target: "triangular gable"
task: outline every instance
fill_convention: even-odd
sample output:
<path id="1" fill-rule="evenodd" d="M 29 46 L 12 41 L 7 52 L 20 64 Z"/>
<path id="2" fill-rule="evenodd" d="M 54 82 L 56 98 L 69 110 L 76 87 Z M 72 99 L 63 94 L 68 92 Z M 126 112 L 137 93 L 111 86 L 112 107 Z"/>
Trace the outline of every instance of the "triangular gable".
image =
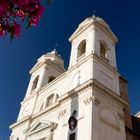
<path id="1" fill-rule="evenodd" d="M 35 126 L 37 127 L 33 127 L 35 128 L 31 130 L 33 131 L 37 131 L 36 130 L 46 127 L 44 126 L 48 126 L 48 124 L 43 123 L 39 123 Z"/>
<path id="2" fill-rule="evenodd" d="M 37 62 L 30 71 L 29 73 L 31 74 L 31 73 L 41 65 L 45 62 Z"/>
<path id="3" fill-rule="evenodd" d="M 104 27 L 105 27 L 106 30 L 110 33 L 113 38 L 114 38 L 115 42 L 117 42 L 117 38 L 111 30 L 109 26 L 102 18 L 93 16 L 94 17 L 90 17 L 86 19 L 80 24 L 79 25 L 75 32 L 73 33 L 69 39 L 69 41 L 71 41 L 81 32 L 93 23 L 97 23 Z"/>
<path id="4" fill-rule="evenodd" d="M 76 35 L 89 25 L 94 21 L 90 19 L 92 18 L 88 18 L 86 19 L 80 24 L 76 30 L 69 39 L 70 42 L 73 37 L 74 36 Z"/>
<path id="5" fill-rule="evenodd" d="M 49 128 L 49 126 L 51 130 L 52 122 L 45 121 L 41 121 L 39 122 L 38 122 L 35 124 L 29 129 L 27 133 L 29 134 L 29 135 L 42 130 L 42 129 Z"/>
<path id="6" fill-rule="evenodd" d="M 56 129 L 57 125 L 57 123 L 48 121 L 40 121 L 36 123 L 28 130 L 27 134 L 30 135 L 31 135 L 42 130 L 47 129 L 52 130 Z"/>

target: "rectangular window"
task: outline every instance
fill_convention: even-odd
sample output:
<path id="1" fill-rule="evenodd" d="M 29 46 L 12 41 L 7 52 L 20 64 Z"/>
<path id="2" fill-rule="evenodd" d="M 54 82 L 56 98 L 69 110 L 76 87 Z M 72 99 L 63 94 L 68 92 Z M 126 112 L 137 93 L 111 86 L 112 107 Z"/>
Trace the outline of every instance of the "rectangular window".
<path id="1" fill-rule="evenodd" d="M 75 140 L 75 133 L 71 133 L 69 136 L 69 140 Z"/>

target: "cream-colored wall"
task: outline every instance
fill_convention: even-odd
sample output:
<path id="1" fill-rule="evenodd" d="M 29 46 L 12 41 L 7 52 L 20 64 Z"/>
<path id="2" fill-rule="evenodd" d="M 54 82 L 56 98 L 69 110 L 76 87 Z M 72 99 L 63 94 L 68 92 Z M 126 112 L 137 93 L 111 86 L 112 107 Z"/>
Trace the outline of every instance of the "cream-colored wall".
<path id="1" fill-rule="evenodd" d="M 42 115 L 41 114 L 33 120 L 30 126 L 31 128 L 35 124 L 40 121 L 47 120 L 45 121 L 55 122 L 58 124 L 57 128 L 54 132 L 53 139 L 56 139 L 61 138 L 61 140 L 69 139 L 68 138 L 69 129 L 68 126 L 68 120 L 74 110 L 78 111 L 77 112 L 78 127 L 77 128 L 78 133 L 77 134 L 77 138 L 83 140 L 86 138 L 90 139 L 89 130 L 90 130 L 91 133 L 91 107 L 93 106 L 89 105 L 87 105 L 83 102 L 85 101 L 87 96 L 91 96 L 92 92 L 91 88 L 86 90 L 82 92 L 84 93 L 74 96 L 76 97 L 70 98 L 59 106 L 58 107 L 47 112 Z M 25 139 L 25 135 L 26 133 L 23 134 L 23 132 L 27 129 L 28 125 L 28 123 L 24 123 L 23 122 L 24 126 L 23 128 L 21 123 L 16 129 L 13 129 L 13 134 L 11 135 L 15 135 L 17 136 L 21 139 L 23 140 Z M 44 137 L 44 133 L 40 133 L 42 134 L 40 138 L 42 138 Z M 85 129 L 86 128 L 82 126 L 85 126 L 90 129 Z M 40 135 L 39 133 L 38 135 Z M 68 133 L 65 133 L 66 132 Z M 84 135 L 81 135 L 82 134 Z"/>
<path id="2" fill-rule="evenodd" d="M 67 93 L 79 85 L 82 84 L 90 79 L 91 79 L 92 75 L 92 61 L 88 60 L 87 61 L 87 62 L 80 65 L 81 66 L 76 66 L 76 67 L 68 71 L 61 76 L 55 79 L 55 80 L 48 84 L 44 87 L 43 87 L 39 93 L 32 93 L 32 97 L 31 96 L 27 98 L 24 101 L 24 105 L 27 102 L 35 102 L 35 98 L 36 94 L 38 94 L 37 99 L 36 106 L 34 112 L 34 114 L 38 112 L 39 111 L 42 104 L 47 98 L 48 97 L 52 94 L 56 94 L 60 97 Z M 30 98 L 34 98 L 34 101 L 30 101 L 32 100 Z M 86 68 L 86 72 L 85 70 Z M 32 105 L 34 105 L 33 103 Z"/>
<path id="3" fill-rule="evenodd" d="M 95 44 L 96 42 L 95 47 L 95 52 L 99 57 L 100 55 L 100 41 L 103 40 L 106 44 L 108 49 L 107 58 L 109 61 L 109 63 L 111 66 L 116 68 L 117 67 L 116 62 L 116 57 L 115 48 L 115 44 L 112 39 L 112 38 L 107 35 L 107 33 L 106 35 L 104 31 L 99 28 L 96 28 L 95 37 L 96 35 L 95 40 Z"/>
<path id="4" fill-rule="evenodd" d="M 71 44 L 72 44 L 71 52 L 70 61 L 69 68 L 70 68 L 76 64 L 77 64 L 77 60 L 78 46 L 81 42 L 81 41 L 86 40 L 86 52 L 85 56 L 87 56 L 93 52 L 94 48 L 94 32 L 95 32 L 93 28 L 93 25 L 91 26 L 82 32 L 73 40 L 72 40 Z"/>
<path id="5" fill-rule="evenodd" d="M 26 121 L 23 123 L 22 123 L 16 127 L 13 128 L 12 131 L 11 135 L 9 140 L 17 140 L 18 137 L 19 139 L 20 140 L 26 140 L 26 136 L 25 133 L 28 129 L 29 123 L 30 123 L 28 120 Z"/>
<path id="6" fill-rule="evenodd" d="M 105 67 L 104 65 L 99 62 L 98 57 L 95 61 L 94 59 L 93 70 L 94 76 L 92 77 L 101 83 L 105 86 L 113 91 L 117 94 L 120 95 L 119 82 L 119 74 L 115 71 L 109 67 Z"/>
<path id="7" fill-rule="evenodd" d="M 17 120 L 20 120 L 25 117 L 32 114 L 34 109 L 35 101 L 36 103 L 36 98 L 37 98 L 35 94 L 34 96 L 33 96 L 28 100 L 22 102 L 21 105 L 21 106 L 18 118 Z"/>
<path id="8" fill-rule="evenodd" d="M 109 139 L 113 140 L 117 140 L 117 139 L 121 140 L 125 140 L 125 129 L 124 118 L 123 105 L 121 104 L 116 100 L 115 100 L 110 96 L 111 97 L 107 96 L 104 92 L 95 91 L 96 95 L 94 96 L 97 96 L 98 100 L 100 100 L 100 104 L 98 109 L 99 113 L 98 111 L 99 126 L 98 131 L 100 131 L 100 135 L 98 135 L 98 140 L 102 140 L 103 137 L 104 139 L 105 140 L 109 140 Z M 100 94 L 102 93 L 103 95 Z M 112 94 L 114 94 L 113 92 Z"/>
<path id="9" fill-rule="evenodd" d="M 78 124 L 77 128 L 75 131 L 77 130 L 77 140 L 85 140 L 85 138 L 89 140 L 100 140 L 104 137 L 105 140 L 109 140 L 107 139 L 111 138 L 114 140 L 125 140 L 125 131 L 123 111 L 123 105 L 117 100 L 100 89 L 96 88 L 91 87 L 83 89 L 81 92 L 75 93 L 75 95 L 70 97 L 66 100 L 61 101 L 63 102 L 59 102 L 59 97 L 58 100 L 59 104 L 54 108 L 47 110 L 49 107 L 39 112 L 34 112 L 32 123 L 31 122 L 30 128 L 32 128 L 36 123 L 44 120 L 47 121 L 54 122 L 58 124 L 58 125 L 55 131 L 54 129 L 53 139 L 55 140 L 59 138 L 62 140 L 68 140 L 68 135 L 70 132 L 68 126 L 68 120 L 74 110 L 77 110 L 78 114 L 77 116 Z M 23 140 L 25 140 L 25 137 L 26 133 L 24 133 L 28 126 L 28 125 L 29 124 L 24 122 L 15 129 L 13 129 L 13 133 L 12 134 L 17 136 L 21 138 Z M 36 134 L 37 135 L 41 138 L 42 138 L 47 135 L 44 131 L 40 133 Z M 23 125 L 24 123 L 24 127 L 20 127 Z M 35 135 L 31 137 L 35 137 Z M 113 91 L 112 94 L 114 94 Z"/>
<path id="10" fill-rule="evenodd" d="M 123 108 L 125 103 L 122 100 L 120 96 L 119 85 L 119 79 L 118 81 L 119 74 L 116 69 L 116 63 L 115 48 L 113 44 L 112 38 L 105 34 L 105 32 L 98 28 L 95 29 L 95 26 L 91 25 L 83 31 L 79 33 L 79 35 L 72 40 L 72 48 L 70 62 L 68 70 L 66 72 L 57 70 L 58 67 L 45 65 L 39 68 L 32 73 L 31 81 L 28 88 L 26 95 L 22 103 L 18 119 L 16 123 L 11 126 L 12 134 L 14 137 L 19 137 L 19 140 L 37 140 L 42 138 L 47 135 L 45 129 L 40 133 L 36 133 L 29 138 L 28 133 L 34 126 L 34 125 L 44 120 L 45 121 L 53 122 L 58 124 L 57 128 L 53 131 L 53 140 L 68 140 L 68 134 L 71 133 L 68 126 L 68 119 L 72 114 L 75 109 L 78 113 L 77 116 L 78 124 L 76 129 L 75 129 L 77 140 L 102 140 L 100 139 L 109 140 L 125 140 L 125 130 Z M 108 55 L 109 62 L 106 62 L 99 57 L 99 40 L 104 39 L 110 51 Z M 87 44 L 86 53 L 84 57 L 77 59 L 77 48 L 79 44 L 83 39 L 87 39 Z M 42 103 L 46 102 L 47 98 L 52 94 L 60 96 L 58 99 L 54 100 L 54 102 L 51 106 L 47 107 L 40 110 Z M 42 87 L 41 84 L 45 82 L 43 78 L 44 78 L 46 74 L 50 75 L 52 74 L 58 76 L 56 79 Z M 30 94 L 31 84 L 32 86 L 32 80 L 39 74 L 41 78 L 38 83 L 37 89 Z M 30 119 L 24 120 L 24 119 L 30 115 Z M 16 140 L 15 138 L 11 140 Z"/>

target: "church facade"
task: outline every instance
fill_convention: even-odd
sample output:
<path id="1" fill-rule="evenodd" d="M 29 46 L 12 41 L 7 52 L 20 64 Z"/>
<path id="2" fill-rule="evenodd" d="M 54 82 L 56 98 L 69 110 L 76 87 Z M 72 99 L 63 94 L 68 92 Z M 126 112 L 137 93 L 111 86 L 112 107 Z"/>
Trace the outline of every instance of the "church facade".
<path id="1" fill-rule="evenodd" d="M 127 85 L 127 81 L 122 77 L 118 71 L 116 63 L 116 58 L 115 45 L 118 40 L 114 33 L 111 30 L 108 24 L 101 18 L 93 16 L 84 20 L 78 27 L 69 39 L 72 47 L 71 51 L 69 67 L 65 70 L 63 61 L 59 54 L 55 50 L 40 57 L 35 65 L 30 72 L 31 76 L 25 97 L 21 103 L 20 111 L 16 122 L 9 127 L 12 131 L 10 138 L 10 140 L 86 140 L 127 140 L 131 140 L 131 133 L 128 137 L 126 127 L 130 130 L 132 129 L 132 124 L 128 102 Z"/>

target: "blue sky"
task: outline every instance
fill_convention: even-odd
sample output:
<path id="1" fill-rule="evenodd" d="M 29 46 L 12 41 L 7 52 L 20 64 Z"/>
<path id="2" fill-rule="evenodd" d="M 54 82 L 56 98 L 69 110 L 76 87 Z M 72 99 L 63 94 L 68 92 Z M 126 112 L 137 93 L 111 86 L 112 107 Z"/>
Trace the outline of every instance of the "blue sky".
<path id="1" fill-rule="evenodd" d="M 23 100 L 28 84 L 30 78 L 29 71 L 36 62 L 39 57 L 47 52 L 52 50 L 57 43 L 57 50 L 65 61 L 65 66 L 68 67 L 71 45 L 68 41 L 68 39 L 75 30 L 80 22 L 84 20 L 85 18 L 93 15 L 95 10 L 95 15 L 103 18 L 110 26 L 112 30 L 116 35 L 118 37 L 119 41 L 116 46 L 117 62 L 118 69 L 121 74 L 128 80 L 129 84 L 129 93 L 131 109 L 131 113 L 134 114 L 140 110 L 140 54 L 139 56 L 140 48 L 140 11 L 139 7 L 140 3 L 138 0 L 129 1 L 125 0 L 119 0 L 115 1 L 109 0 L 68 0 L 70 1 L 64 0 L 60 1 L 56 0 L 53 4 L 47 7 L 39 24 L 37 28 L 28 29 L 28 30 L 23 27 L 22 32 L 20 38 L 15 40 L 11 43 L 8 37 L 2 38 L 0 40 L 0 100 L 1 98 L 0 107 L 0 139 L 4 140 L 8 140 L 10 134 L 9 125 L 16 121 L 20 107 L 20 102 Z"/>

